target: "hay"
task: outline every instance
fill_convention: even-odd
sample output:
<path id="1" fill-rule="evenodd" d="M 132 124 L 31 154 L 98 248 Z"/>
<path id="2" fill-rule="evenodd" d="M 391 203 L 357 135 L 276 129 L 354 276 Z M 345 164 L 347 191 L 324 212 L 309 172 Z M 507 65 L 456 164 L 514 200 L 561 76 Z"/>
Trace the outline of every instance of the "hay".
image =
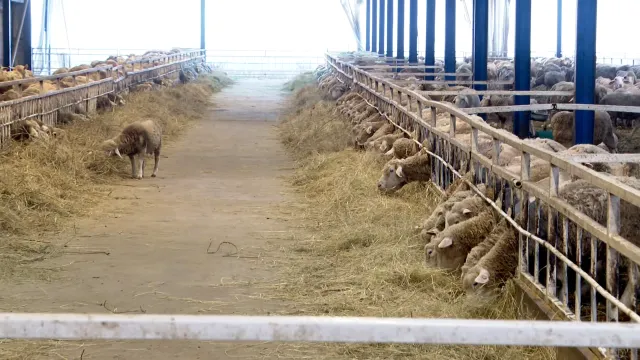
<path id="1" fill-rule="evenodd" d="M 313 72 L 305 72 L 298 75 L 293 79 L 289 81 L 284 84 L 282 89 L 285 91 L 294 92 L 310 85 L 315 85 L 317 82 Z"/>
<path id="2" fill-rule="evenodd" d="M 423 244 L 413 230 L 430 212 L 437 202 L 438 192 L 429 185 L 409 184 L 394 196 L 382 196 L 375 187 L 383 162 L 379 155 L 351 150 L 337 150 L 340 140 L 330 149 L 324 145 L 315 147 L 306 129 L 323 120 L 311 116 L 308 108 L 300 111 L 301 117 L 287 121 L 295 124 L 305 142 L 290 141 L 286 144 L 289 151 L 307 153 L 306 158 L 295 154 L 301 165 L 290 179 L 291 185 L 299 195 L 296 200 L 303 204 L 288 204 L 284 210 L 294 219 L 304 224 L 304 229 L 287 251 L 290 255 L 283 269 L 277 289 L 278 297 L 289 304 L 285 313 L 299 315 L 507 319 L 533 318 L 520 311 L 521 307 L 510 283 L 499 299 L 489 304 L 465 297 L 461 288 L 460 275 L 423 267 Z M 551 359 L 555 357 L 553 349 L 521 347 L 397 345 L 375 344 L 320 344 L 307 346 L 317 352 L 315 358 L 419 359 Z M 281 136 L 285 139 L 295 138 L 294 128 L 281 125 Z M 282 344 L 278 349 L 286 353 L 288 348 Z M 341 138 L 342 134 L 334 133 L 335 138 Z"/>
<path id="3" fill-rule="evenodd" d="M 303 160 L 314 154 L 326 152 L 338 151 L 346 148 L 349 142 L 350 124 L 335 114 L 335 106 L 332 101 L 323 101 L 321 94 L 315 86 L 308 86 L 296 91 L 293 99 L 289 101 L 288 108 L 278 125 L 280 140 L 297 160 Z"/>
<path id="4" fill-rule="evenodd" d="M 107 158 L 99 147 L 102 141 L 115 135 L 127 124 L 145 118 L 155 119 L 162 127 L 165 141 L 169 141 L 179 135 L 190 123 L 206 114 L 211 94 L 225 84 L 214 77 L 204 76 L 191 83 L 158 91 L 130 94 L 126 106 L 94 117 L 91 121 L 77 122 L 65 128 L 66 138 L 47 141 L 38 141 L 24 144 L 14 143 L 8 151 L 0 154 L 0 232 L 5 236 L 0 239 L 0 276 L 9 276 L 15 273 L 15 268 L 21 261 L 32 258 L 34 253 L 40 254 L 49 253 L 52 248 L 26 245 L 27 238 L 53 231 L 59 231 L 69 224 L 72 217 L 86 215 L 107 196 L 110 184 L 130 176 L 130 163 L 117 157 Z"/>

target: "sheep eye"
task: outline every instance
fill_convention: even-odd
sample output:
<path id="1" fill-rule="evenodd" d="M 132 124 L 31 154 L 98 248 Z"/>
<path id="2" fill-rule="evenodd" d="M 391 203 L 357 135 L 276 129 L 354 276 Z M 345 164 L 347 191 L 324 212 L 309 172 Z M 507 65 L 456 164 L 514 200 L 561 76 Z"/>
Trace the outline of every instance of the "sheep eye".
<path id="1" fill-rule="evenodd" d="M 474 287 L 472 288 L 475 288 L 479 286 L 480 285 L 476 282 L 474 282 L 472 286 Z"/>
<path id="2" fill-rule="evenodd" d="M 390 168 L 389 173 L 393 173 L 394 171 L 395 170 L 391 169 Z"/>

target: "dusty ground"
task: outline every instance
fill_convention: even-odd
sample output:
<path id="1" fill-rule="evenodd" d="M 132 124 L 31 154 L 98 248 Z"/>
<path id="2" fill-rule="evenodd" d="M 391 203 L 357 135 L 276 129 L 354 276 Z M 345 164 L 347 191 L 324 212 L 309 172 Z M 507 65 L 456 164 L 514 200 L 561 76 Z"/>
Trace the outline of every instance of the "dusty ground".
<path id="1" fill-rule="evenodd" d="M 0 311 L 105 313 L 116 312 L 175 314 L 263 314 L 282 308 L 283 304 L 261 298 L 261 288 L 251 284 L 275 281 L 272 266 L 279 255 L 289 225 L 274 208 L 285 200 L 283 178 L 293 167 L 277 141 L 273 127 L 285 95 L 280 91 L 282 81 L 244 80 L 214 96 L 215 106 L 208 121 L 197 124 L 179 141 L 165 148 L 159 169 L 159 177 L 125 181 L 110 194 L 112 200 L 104 204 L 103 214 L 97 218 L 78 219 L 73 233 L 60 235 L 59 242 L 68 242 L 67 248 L 80 254 L 68 254 L 40 263 L 40 267 L 61 269 L 50 282 L 36 281 L 0 285 Z M 254 346 L 243 344 L 215 344 L 188 342 L 150 342 L 97 342 L 50 344 L 40 348 L 44 358 L 72 358 L 94 359 L 220 359 L 241 355 L 264 356 L 269 349 L 266 345 Z M 238 254 L 225 257 L 236 250 L 231 244 L 223 244 L 215 255 L 206 253 L 211 241 L 211 253 L 224 241 L 235 244 Z M 149 159 L 146 174 L 150 174 L 153 164 Z M 3 344 L 8 347 L 25 344 Z"/>

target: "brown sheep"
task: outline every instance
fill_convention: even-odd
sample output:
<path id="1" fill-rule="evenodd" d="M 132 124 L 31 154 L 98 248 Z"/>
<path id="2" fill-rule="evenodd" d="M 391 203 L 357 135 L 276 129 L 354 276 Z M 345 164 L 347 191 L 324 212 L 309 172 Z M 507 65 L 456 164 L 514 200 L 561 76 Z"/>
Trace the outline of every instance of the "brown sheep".
<path id="1" fill-rule="evenodd" d="M 391 155 L 395 158 L 399 159 L 403 159 L 414 155 L 419 152 L 419 147 L 417 143 L 413 140 L 408 138 L 401 138 L 396 140 L 393 144 L 392 148 L 385 155 Z"/>
<path id="2" fill-rule="evenodd" d="M 573 144 L 574 118 L 574 113 L 569 111 L 561 111 L 554 114 L 550 121 L 549 125 L 553 132 L 553 139 L 567 147 L 571 147 Z M 603 143 L 610 149 L 617 149 L 617 142 L 614 137 L 613 128 L 609 114 L 604 111 L 595 111 L 594 122 L 593 142 L 595 145 Z"/>
<path id="3" fill-rule="evenodd" d="M 142 179 L 145 165 L 145 155 L 154 153 L 154 168 L 151 177 L 156 177 L 158 169 L 159 158 L 162 142 L 162 129 L 152 120 L 145 120 L 143 121 L 135 122 L 125 127 L 120 134 L 113 138 L 103 142 L 102 149 L 106 152 L 108 156 L 116 155 L 122 158 L 122 154 L 129 156 L 131 162 L 133 178 Z M 138 155 L 139 169 L 136 176 L 136 171 L 135 156 Z"/>
<path id="4" fill-rule="evenodd" d="M 431 177 L 431 170 L 430 155 L 419 153 L 413 156 L 403 159 L 395 159 L 391 160 L 384 166 L 382 175 L 378 182 L 377 186 L 379 190 L 388 193 L 392 193 L 399 190 L 407 184 L 416 181 L 429 181 Z"/>

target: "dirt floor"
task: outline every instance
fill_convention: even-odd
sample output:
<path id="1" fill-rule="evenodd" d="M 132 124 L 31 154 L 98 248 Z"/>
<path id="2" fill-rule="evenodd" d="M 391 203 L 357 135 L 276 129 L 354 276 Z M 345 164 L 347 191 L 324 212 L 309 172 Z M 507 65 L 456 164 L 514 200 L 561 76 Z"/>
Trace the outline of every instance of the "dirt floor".
<path id="1" fill-rule="evenodd" d="M 67 244 L 67 254 L 39 263 L 39 267 L 61 270 L 52 273 L 50 281 L 29 281 L 0 284 L 0 306 L 2 311 L 102 313 L 217 314 L 265 314 L 283 307 L 282 303 L 262 298 L 260 287 L 251 285 L 275 281 L 274 263 L 281 256 L 284 234 L 290 226 L 275 210 L 287 197 L 283 178 L 293 167 L 276 138 L 274 126 L 285 96 L 281 91 L 282 81 L 266 80 L 242 80 L 215 95 L 209 120 L 196 124 L 177 142 L 164 148 L 157 178 L 125 181 L 116 187 L 96 218 L 78 219 L 74 231 L 61 235 L 55 240 Z M 26 358 L 36 358 L 103 359 L 219 359 L 242 356 L 263 358 L 269 350 L 267 345 L 141 341 L 121 342 L 88 342 L 31 344 L 22 350 L 23 342 L 1 344 L 6 350 L 14 347 Z M 151 172 L 153 160 L 149 158 L 145 175 Z"/>

